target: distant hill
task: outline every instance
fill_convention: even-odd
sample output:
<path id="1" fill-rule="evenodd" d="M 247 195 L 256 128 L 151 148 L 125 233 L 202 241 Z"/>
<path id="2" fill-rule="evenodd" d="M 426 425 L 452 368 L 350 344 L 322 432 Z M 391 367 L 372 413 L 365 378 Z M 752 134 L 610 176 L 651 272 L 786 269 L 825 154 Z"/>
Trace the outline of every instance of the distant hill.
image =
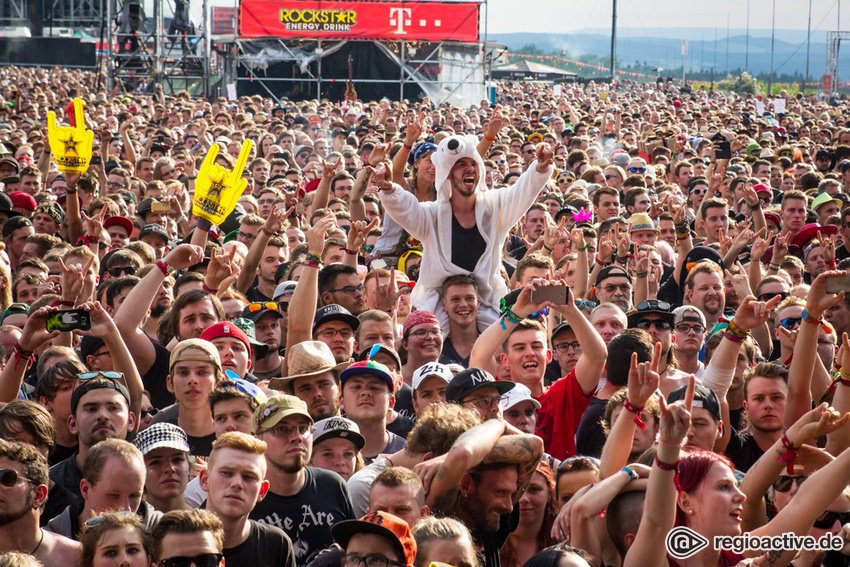
<path id="1" fill-rule="evenodd" d="M 687 68 L 689 72 L 702 69 L 708 71 L 713 69 L 725 76 L 725 70 L 744 69 L 748 42 L 744 30 L 730 30 L 727 68 L 727 39 L 725 30 L 718 30 L 718 38 L 715 44 L 715 29 L 694 29 L 658 30 L 661 37 L 636 36 L 628 30 L 618 30 L 617 47 L 617 60 L 626 64 L 646 64 L 667 70 L 680 69 L 682 64 L 681 45 L 684 38 L 688 40 Z M 610 53 L 610 32 L 599 29 L 567 34 L 544 34 L 524 33 L 488 34 L 488 40 L 504 44 L 515 51 L 530 43 L 546 53 L 565 50 L 574 58 L 587 54 L 605 56 Z M 806 31 L 777 30 L 774 51 L 774 70 L 777 74 L 786 73 L 804 75 L 806 67 Z M 757 30 L 750 30 L 748 68 L 754 74 L 770 72 L 771 30 Z M 822 77 L 825 64 L 826 33 L 820 32 L 813 35 L 810 47 L 810 76 L 817 78 Z M 850 50 L 844 48 L 838 67 L 841 81 L 850 79 Z"/>

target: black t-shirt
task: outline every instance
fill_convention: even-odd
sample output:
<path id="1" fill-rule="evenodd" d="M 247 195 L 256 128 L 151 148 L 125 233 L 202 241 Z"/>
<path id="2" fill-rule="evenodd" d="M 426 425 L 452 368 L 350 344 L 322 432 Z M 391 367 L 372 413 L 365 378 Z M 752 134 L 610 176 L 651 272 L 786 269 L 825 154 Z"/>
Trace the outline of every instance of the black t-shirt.
<path id="1" fill-rule="evenodd" d="M 406 383 L 402 383 L 402 385 L 396 393 L 395 398 L 394 410 L 403 416 L 411 420 L 415 420 L 415 413 L 412 402 L 412 395 L 413 391 L 411 386 Z M 389 426 L 387 428 L 391 430 Z M 406 439 L 406 434 L 404 436 Z"/>
<path id="2" fill-rule="evenodd" d="M 208 457 L 211 452 L 213 444 L 216 438 L 215 433 L 209 435 L 200 437 L 187 435 L 188 444 L 190 448 L 190 452 L 192 456 Z M 158 423 L 169 423 L 175 425 L 179 425 L 179 406 L 175 403 L 162 410 L 151 420 L 151 424 Z"/>
<path id="3" fill-rule="evenodd" d="M 251 528 L 249 537 L 242 543 L 232 548 L 227 548 L 223 550 L 226 565 L 243 566 L 261 565 L 269 567 L 296 567 L 295 558 L 290 539 L 281 529 L 249 520 Z"/>
<path id="4" fill-rule="evenodd" d="M 60 462 L 77 453 L 78 449 L 78 444 L 71 447 L 67 447 L 55 444 L 50 455 L 49 454 L 48 463 L 50 467 Z"/>
<path id="5" fill-rule="evenodd" d="M 576 432 L 576 450 L 578 455 L 597 457 L 601 456 L 602 450 L 607 437 L 602 429 L 601 422 L 608 400 L 600 399 L 594 395 L 583 415 Z"/>
<path id="6" fill-rule="evenodd" d="M 386 430 L 406 440 L 409 433 L 416 423 L 410 418 L 400 414 L 391 422 L 386 424 Z"/>
<path id="7" fill-rule="evenodd" d="M 468 229 L 461 226 L 454 215 L 452 215 L 452 263 L 469 272 L 474 272 L 477 263 L 486 250 L 486 243 L 476 224 Z"/>
<path id="8" fill-rule="evenodd" d="M 840 246 L 836 248 L 836 259 L 840 261 L 845 259 L 850 258 L 850 251 L 846 247 L 849 242 L 844 245 Z"/>
<path id="9" fill-rule="evenodd" d="M 748 433 L 742 434 L 733 429 L 729 442 L 725 451 L 726 456 L 732 461 L 736 469 L 746 473 L 749 469 L 764 453 L 759 447 L 752 435 Z"/>
<path id="10" fill-rule="evenodd" d="M 478 552 L 479 564 L 483 567 L 500 567 L 500 559 L 499 552 L 511 533 L 517 528 L 520 516 L 519 509 L 519 504 L 516 504 L 510 514 L 503 514 L 500 518 L 499 530 L 495 532 L 485 532 L 477 529 L 471 531 L 475 543 L 483 547 L 482 551 Z"/>
<path id="11" fill-rule="evenodd" d="M 173 393 L 169 392 L 167 388 L 166 380 L 170 370 L 169 366 L 170 352 L 164 347 L 152 341 L 155 351 L 155 360 L 151 367 L 148 371 L 142 378 L 144 386 L 151 395 L 151 402 L 154 407 L 162 409 L 176 402 Z"/>
<path id="12" fill-rule="evenodd" d="M 560 366 L 557 360 L 553 360 L 547 364 L 545 373 L 544 374 L 544 386 L 550 386 L 556 382 L 559 379 L 565 375 L 561 370 Z"/>
<path id="13" fill-rule="evenodd" d="M 291 539 L 296 562 L 300 565 L 306 564 L 312 554 L 331 546 L 335 542 L 330 530 L 332 525 L 343 520 L 354 519 L 354 515 L 348 488 L 340 476 L 332 472 L 312 467 L 305 467 L 306 477 L 304 487 L 297 494 L 290 496 L 283 496 L 270 492 L 255 506 L 250 515 L 250 519 L 282 529 Z"/>
<path id="14" fill-rule="evenodd" d="M 80 484 L 83 477 L 81 470 L 77 466 L 75 459 L 78 453 L 76 451 L 74 454 L 50 468 L 49 473 L 49 478 L 55 483 L 64 487 L 76 497 L 81 497 Z"/>
<path id="15" fill-rule="evenodd" d="M 255 284 L 246 292 L 246 297 L 250 302 L 255 303 L 262 303 L 272 301 L 272 299 L 266 296 L 261 292 Z"/>
<path id="16" fill-rule="evenodd" d="M 464 358 L 461 357 L 454 347 L 452 342 L 450 336 L 446 336 L 444 339 L 441 355 L 439 362 L 446 365 L 451 364 L 460 364 L 465 368 L 469 368 L 470 357 L 471 355 Z"/>
<path id="17" fill-rule="evenodd" d="M 45 527 L 51 519 L 62 513 L 65 509 L 76 501 L 77 497 L 65 487 L 55 482 L 49 491 L 47 501 L 41 514 L 39 522 L 41 527 Z"/>

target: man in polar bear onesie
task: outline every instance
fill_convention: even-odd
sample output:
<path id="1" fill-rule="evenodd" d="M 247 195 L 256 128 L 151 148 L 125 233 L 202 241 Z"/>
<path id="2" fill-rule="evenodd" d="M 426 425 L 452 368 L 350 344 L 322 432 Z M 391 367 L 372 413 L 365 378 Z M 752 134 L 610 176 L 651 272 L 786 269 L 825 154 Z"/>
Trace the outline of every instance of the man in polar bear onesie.
<path id="1" fill-rule="evenodd" d="M 553 170 L 553 150 L 546 144 L 538 145 L 536 159 L 512 186 L 488 191 L 484 179 L 484 161 L 475 149 L 479 141 L 475 136 L 452 136 L 443 140 L 431 158 L 436 167 L 437 201 L 420 203 L 415 196 L 396 184 L 382 183 L 381 200 L 387 213 L 413 237 L 423 243 L 423 255 L 418 280 L 411 297 L 412 304 L 418 309 L 434 312 L 444 330 L 449 328 L 448 316 L 443 308 L 440 295 L 443 281 L 450 276 L 472 274 L 478 282 L 481 303 L 477 317 L 478 328 L 482 331 L 499 318 L 499 301 L 509 291 L 500 274 L 502 248 L 509 231 L 521 218 L 536 200 L 550 178 Z"/>

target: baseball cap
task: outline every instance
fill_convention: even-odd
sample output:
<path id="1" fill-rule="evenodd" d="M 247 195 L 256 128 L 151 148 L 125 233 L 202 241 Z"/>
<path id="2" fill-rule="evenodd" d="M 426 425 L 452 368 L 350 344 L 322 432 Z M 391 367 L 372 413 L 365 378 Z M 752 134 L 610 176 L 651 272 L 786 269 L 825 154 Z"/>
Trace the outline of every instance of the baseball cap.
<path id="1" fill-rule="evenodd" d="M 169 237 L 164 227 L 158 224 L 147 224 L 142 227 L 139 234 L 139 240 L 145 236 L 150 235 L 156 235 L 162 238 L 166 244 L 169 242 Z"/>
<path id="2" fill-rule="evenodd" d="M 20 213 L 12 210 L 13 204 L 9 196 L 4 193 L 0 193 L 0 212 L 7 214 L 7 217 L 20 216 Z"/>
<path id="3" fill-rule="evenodd" d="M 177 362 L 186 361 L 197 361 L 213 363 L 221 373 L 222 368 L 217 348 L 212 343 L 207 340 L 193 338 L 179 342 L 174 348 L 171 353 L 169 363 L 169 369 L 172 369 Z"/>
<path id="4" fill-rule="evenodd" d="M 773 194 L 771 188 L 765 184 L 761 183 L 757 183 L 753 188 L 757 194 L 763 194 L 761 193 L 767 194 L 770 198 Z"/>
<path id="5" fill-rule="evenodd" d="M 240 328 L 247 336 L 251 345 L 251 350 L 256 360 L 265 358 L 269 351 L 269 346 L 265 343 L 261 342 L 256 339 L 256 330 L 254 321 L 240 317 L 230 321 L 236 326 Z"/>
<path id="6" fill-rule="evenodd" d="M 609 265 L 602 269 L 598 274 L 596 280 L 596 285 L 599 286 L 605 279 L 613 277 L 626 277 L 631 284 L 632 279 L 628 272 L 622 267 L 615 265 Z"/>
<path id="7" fill-rule="evenodd" d="M 503 395 L 500 404 L 502 410 L 505 411 L 524 401 L 530 401 L 535 409 L 540 409 L 541 405 L 538 401 L 533 398 L 529 388 L 522 384 L 516 383 L 513 389 L 510 390 Z"/>
<path id="8" fill-rule="evenodd" d="M 687 306 L 680 306 L 673 310 L 674 318 L 674 325 L 684 322 L 699 323 L 704 327 L 706 326 L 706 322 L 705 317 L 701 311 L 695 307 L 685 305 Z"/>
<path id="9" fill-rule="evenodd" d="M 106 343 L 100 337 L 83 336 L 78 347 L 79 355 L 80 360 L 85 363 L 87 356 L 94 354 L 95 351 Z"/>
<path id="10" fill-rule="evenodd" d="M 117 225 L 123 227 L 127 232 L 128 236 L 133 234 L 134 225 L 132 221 L 128 218 L 121 216 L 109 216 L 104 220 L 103 225 L 105 229 L 111 226 Z"/>
<path id="11" fill-rule="evenodd" d="M 281 296 L 294 293 L 297 283 L 298 282 L 289 280 L 280 283 L 275 289 L 273 294 L 273 298 L 275 301 Z"/>
<path id="12" fill-rule="evenodd" d="M 362 449 L 365 444 L 365 439 L 360 432 L 359 426 L 350 420 L 340 416 L 334 416 L 317 421 L 314 426 L 313 447 L 322 441 L 333 438 L 341 438 L 349 440 L 354 444 L 358 451 Z"/>
<path id="13" fill-rule="evenodd" d="M 403 366 L 398 352 L 394 348 L 379 344 L 375 344 L 369 350 L 365 349 L 358 355 L 357 360 L 359 361 L 363 361 L 371 359 L 382 353 L 391 357 L 396 364 L 396 368 L 400 370 Z"/>
<path id="14" fill-rule="evenodd" d="M 224 337 L 228 337 L 237 339 L 244 343 L 250 356 L 252 349 L 252 344 L 246 333 L 238 326 L 231 322 L 219 322 L 205 329 L 201 335 L 199 340 L 207 341 L 211 344 L 214 339 Z"/>
<path id="15" fill-rule="evenodd" d="M 716 394 L 711 390 L 703 385 L 697 384 L 694 391 L 693 407 L 702 407 L 708 410 L 714 416 L 717 421 L 721 421 L 720 403 Z M 668 405 L 680 400 L 684 400 L 688 386 L 681 386 L 670 393 L 667 400 Z"/>
<path id="16" fill-rule="evenodd" d="M 160 422 L 151 425 L 145 429 L 139 432 L 133 440 L 133 444 L 138 448 L 143 455 L 146 455 L 153 450 L 161 448 L 169 448 L 188 453 L 190 452 L 187 435 L 183 429 L 176 425 L 170 423 Z"/>
<path id="17" fill-rule="evenodd" d="M 420 367 L 414 371 L 412 378 L 412 389 L 417 390 L 425 379 L 435 376 L 441 378 L 448 384 L 452 381 L 454 375 L 448 367 L 438 362 L 430 362 Z"/>
<path id="18" fill-rule="evenodd" d="M 391 393 L 394 393 L 395 387 L 393 379 L 391 374 L 389 368 L 385 365 L 373 360 L 365 360 L 367 361 L 356 362 L 351 365 L 340 373 L 340 383 L 343 388 L 347 380 L 355 376 L 366 374 L 376 377 L 384 381 L 388 384 Z"/>
<path id="19" fill-rule="evenodd" d="M 33 196 L 23 192 L 17 191 L 8 194 L 14 206 L 31 212 L 35 211 L 37 204 Z"/>
<path id="20" fill-rule="evenodd" d="M 312 418 L 309 414 L 306 403 L 297 397 L 285 394 L 281 394 L 269 398 L 258 407 L 254 415 L 254 432 L 256 435 L 259 431 L 272 428 L 283 419 L 292 415 L 301 415 L 313 422 Z"/>
<path id="21" fill-rule="evenodd" d="M 99 389 L 114 389 L 124 397 L 129 407 L 130 403 L 130 395 L 128 390 L 124 383 L 117 379 L 108 377 L 103 372 L 98 372 L 94 379 L 82 380 L 72 393 L 71 404 L 71 415 L 75 415 L 77 407 L 82 397 L 89 392 Z"/>
<path id="22" fill-rule="evenodd" d="M 417 544 L 411 533 L 410 528 L 406 521 L 386 512 L 379 511 L 370 513 L 357 520 L 348 520 L 336 523 L 331 527 L 331 532 L 335 540 L 343 549 L 347 548 L 348 543 L 354 535 L 366 533 L 376 534 L 387 538 L 408 567 L 413 565 L 416 556 Z"/>
<path id="23" fill-rule="evenodd" d="M 315 333 L 318 327 L 322 324 L 331 321 L 340 321 L 349 324 L 354 331 L 359 327 L 359 320 L 355 317 L 345 308 L 337 304 L 331 304 L 319 308 L 316 312 L 312 329 L 312 333 Z"/>
<path id="24" fill-rule="evenodd" d="M 33 226 L 30 220 L 21 216 L 15 216 L 8 219 L 3 225 L 2 233 L 4 238 L 8 237 L 15 231 L 24 227 Z"/>
<path id="25" fill-rule="evenodd" d="M 488 372 L 482 368 L 471 367 L 457 374 L 449 383 L 446 390 L 446 401 L 460 403 L 461 400 L 474 392 L 483 388 L 494 387 L 498 389 L 501 396 L 510 390 L 515 387 L 515 383 L 506 381 L 498 381 Z"/>

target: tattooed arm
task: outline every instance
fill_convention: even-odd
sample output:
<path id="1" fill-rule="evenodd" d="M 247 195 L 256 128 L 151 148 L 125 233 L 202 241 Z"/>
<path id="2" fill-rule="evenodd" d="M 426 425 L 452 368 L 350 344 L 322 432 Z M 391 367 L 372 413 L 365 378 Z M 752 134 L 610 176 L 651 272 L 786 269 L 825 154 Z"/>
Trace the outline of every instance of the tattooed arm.
<path id="1" fill-rule="evenodd" d="M 483 464 L 495 464 L 500 463 L 517 465 L 518 474 L 517 490 L 513 496 L 512 501 L 515 506 L 529 484 L 543 454 L 543 442 L 541 438 L 535 435 L 527 434 L 503 435 L 483 460 Z"/>

